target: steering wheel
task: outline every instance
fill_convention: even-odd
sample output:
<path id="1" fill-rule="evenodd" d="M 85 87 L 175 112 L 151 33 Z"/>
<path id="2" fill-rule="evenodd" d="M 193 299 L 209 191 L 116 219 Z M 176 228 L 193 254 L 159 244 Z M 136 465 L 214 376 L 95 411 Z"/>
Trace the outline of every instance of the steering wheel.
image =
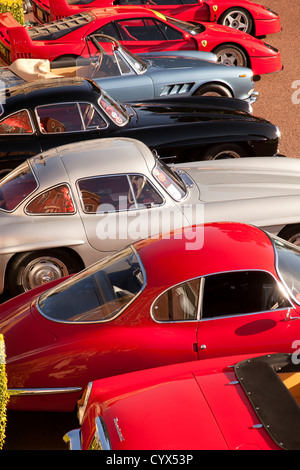
<path id="1" fill-rule="evenodd" d="M 134 185 L 136 186 L 136 190 L 133 189 L 136 199 L 136 201 L 139 197 L 145 185 L 146 181 L 144 177 L 140 176 L 134 176 L 131 181 L 132 185 Z M 134 202 L 135 202 L 131 196 L 131 191 L 129 188 L 128 195 L 128 199 L 130 203 L 130 204 L 134 204 Z"/>
<path id="2" fill-rule="evenodd" d="M 93 57 L 91 63 L 91 69 L 92 67 L 91 74 L 91 78 L 95 78 L 94 77 L 98 72 L 101 66 L 103 58 L 103 52 L 101 51 L 97 51 Z"/>

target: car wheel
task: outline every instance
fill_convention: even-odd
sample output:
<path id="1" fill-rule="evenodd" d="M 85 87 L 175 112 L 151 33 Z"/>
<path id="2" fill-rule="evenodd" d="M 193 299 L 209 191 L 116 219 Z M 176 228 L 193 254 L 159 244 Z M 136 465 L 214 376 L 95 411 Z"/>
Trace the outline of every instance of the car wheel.
<path id="1" fill-rule="evenodd" d="M 244 51 L 239 47 L 235 45 L 227 44 L 222 44 L 216 48 L 212 51 L 217 57 L 217 61 L 225 65 L 233 66 L 248 67 L 248 60 L 246 55 Z"/>
<path id="2" fill-rule="evenodd" d="M 234 158 L 238 158 L 245 157 L 246 155 L 245 151 L 240 147 L 238 145 L 232 144 L 223 144 L 221 145 L 217 145 L 212 147 L 206 151 L 202 157 L 203 160 L 216 160 Z"/>
<path id="3" fill-rule="evenodd" d="M 228 97 L 233 97 L 233 96 L 229 89 L 219 84 L 207 84 L 202 86 L 196 91 L 195 95 L 200 96 L 209 96 Z"/>
<path id="4" fill-rule="evenodd" d="M 218 22 L 218 23 L 238 30 L 249 34 L 252 32 L 253 22 L 251 14 L 247 10 L 237 7 L 229 9 L 222 14 Z"/>
<path id="5" fill-rule="evenodd" d="M 30 12 L 32 8 L 32 5 L 30 0 L 23 0 L 23 13 L 26 14 Z"/>
<path id="6" fill-rule="evenodd" d="M 10 294 L 14 296 L 47 283 L 77 272 L 83 267 L 74 256 L 61 249 L 54 250 L 51 250 L 23 253 L 16 256 L 10 264 L 7 279 L 7 288 Z"/>
<path id="7" fill-rule="evenodd" d="M 278 235 L 279 237 L 284 239 L 285 240 L 298 246 L 300 246 L 300 227 L 299 223 L 294 225 L 290 226 L 284 228 Z"/>

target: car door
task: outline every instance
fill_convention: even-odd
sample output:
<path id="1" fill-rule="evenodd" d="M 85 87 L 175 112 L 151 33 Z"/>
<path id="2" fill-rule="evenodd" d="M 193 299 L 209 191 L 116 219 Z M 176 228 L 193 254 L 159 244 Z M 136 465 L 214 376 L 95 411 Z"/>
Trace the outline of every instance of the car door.
<path id="1" fill-rule="evenodd" d="M 298 338 L 300 333 L 300 317 L 293 310 L 291 303 L 283 293 L 277 282 L 271 274 L 261 271 L 232 271 L 234 272 L 220 273 L 205 277 L 202 281 L 202 291 L 201 314 L 197 334 L 197 346 L 199 360 L 215 356 L 258 352 L 279 351 L 290 352 L 294 338 Z M 289 311 L 293 313 L 289 317 Z"/>
<path id="2" fill-rule="evenodd" d="M 76 183 L 81 203 L 81 215 L 87 238 L 92 247 L 102 252 L 112 252 L 120 249 L 132 242 L 160 233 L 163 228 L 165 232 L 171 227 L 182 225 L 183 215 L 180 207 L 171 202 L 167 202 L 163 196 L 145 176 L 140 174 L 113 174 L 104 176 L 100 175 L 90 178 L 82 178 Z"/>
<path id="3" fill-rule="evenodd" d="M 142 18 L 140 19 L 136 19 L 122 20 L 115 22 L 121 37 L 122 38 L 121 43 L 133 53 L 158 51 L 165 50 L 180 50 L 184 49 L 193 50 L 197 49 L 197 45 L 190 34 L 184 32 L 179 29 L 174 27 L 159 19 L 147 18 Z"/>

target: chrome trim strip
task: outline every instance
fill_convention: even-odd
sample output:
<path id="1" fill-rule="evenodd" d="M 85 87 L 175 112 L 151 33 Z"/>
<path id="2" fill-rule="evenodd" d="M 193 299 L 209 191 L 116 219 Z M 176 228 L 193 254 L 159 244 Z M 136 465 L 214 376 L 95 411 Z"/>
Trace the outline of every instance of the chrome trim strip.
<path id="1" fill-rule="evenodd" d="M 95 436 L 94 436 L 96 440 L 100 445 L 102 450 L 112 450 L 107 428 L 103 419 L 103 418 L 98 416 L 95 420 L 96 429 Z"/>
<path id="2" fill-rule="evenodd" d="M 81 436 L 80 429 L 75 429 L 66 433 L 63 437 L 64 442 L 68 445 L 68 450 L 82 450 L 81 447 Z"/>
<path id="3" fill-rule="evenodd" d="M 26 396 L 47 395 L 60 394 L 75 393 L 79 392 L 83 389 L 80 387 L 66 387 L 62 388 L 30 388 L 26 389 L 20 388 L 14 388 L 8 389 L 8 392 L 11 397 L 14 396 Z"/>

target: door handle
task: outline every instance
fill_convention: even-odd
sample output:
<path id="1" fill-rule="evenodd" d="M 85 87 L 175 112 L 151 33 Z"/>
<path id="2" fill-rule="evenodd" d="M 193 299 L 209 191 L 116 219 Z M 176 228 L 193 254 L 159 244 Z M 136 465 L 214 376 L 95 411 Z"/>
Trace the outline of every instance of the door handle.
<path id="1" fill-rule="evenodd" d="M 206 349 L 206 345 L 204 344 L 203 344 L 198 347 L 198 344 L 197 343 L 193 343 L 193 351 L 196 352 L 199 350 L 204 350 Z"/>

